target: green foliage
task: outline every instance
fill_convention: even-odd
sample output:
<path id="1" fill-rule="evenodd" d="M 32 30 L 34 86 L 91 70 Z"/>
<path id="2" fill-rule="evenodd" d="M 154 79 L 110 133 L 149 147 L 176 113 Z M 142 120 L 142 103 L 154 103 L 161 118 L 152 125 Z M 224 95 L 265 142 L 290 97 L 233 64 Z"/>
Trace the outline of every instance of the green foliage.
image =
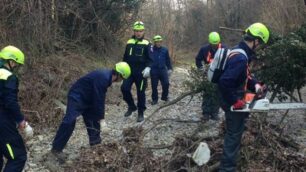
<path id="1" fill-rule="evenodd" d="M 104 54 L 108 53 L 112 54 L 111 50 L 115 49 L 119 42 L 120 38 L 119 36 L 125 33 L 127 28 L 133 23 L 140 7 L 144 0 L 101 0 L 97 1 L 79 0 L 59 0 L 45 1 L 30 0 L 26 1 L 7 1 L 2 4 L 0 12 L 0 39 L 1 45 L 12 44 L 30 53 L 35 56 L 40 55 L 43 57 L 47 55 L 61 50 L 65 51 L 70 50 L 74 52 L 87 54 L 92 53 Z"/>
<path id="2" fill-rule="evenodd" d="M 292 94 L 295 90 L 299 90 L 306 85 L 306 25 L 304 25 L 297 31 L 289 34 L 283 37 L 274 33 L 271 34 L 271 38 L 269 43 L 267 47 L 263 50 L 258 53 L 260 60 L 261 65 L 259 69 L 254 72 L 260 80 L 267 84 L 272 92 L 277 95 L 279 99 L 285 99 L 288 97 L 283 94 Z M 191 90 L 196 91 L 203 90 L 204 94 L 209 94 L 214 88 L 215 84 L 210 83 L 207 79 L 206 72 L 200 71 L 193 67 L 189 71 L 190 76 L 188 81 L 185 82 L 185 85 Z"/>
<path id="3" fill-rule="evenodd" d="M 200 92 L 198 91 L 203 91 L 203 93 L 209 96 L 209 95 L 211 92 L 215 92 L 215 84 L 212 83 L 208 81 L 207 76 L 207 71 L 205 70 L 199 70 L 195 67 L 191 67 L 189 71 L 189 79 L 183 83 L 191 91 Z M 208 69 L 208 66 L 205 67 Z"/>
<path id="4" fill-rule="evenodd" d="M 298 35 L 302 38 L 303 42 L 306 42 L 306 23 L 301 26 L 301 27 L 297 32 Z"/>
<path id="5" fill-rule="evenodd" d="M 297 32 L 291 33 L 284 37 L 274 34 L 272 34 L 270 43 L 269 43 L 268 47 L 261 52 L 259 54 L 262 64 L 261 70 L 257 71 L 258 77 L 268 85 L 273 92 L 279 93 L 279 94 L 283 92 L 288 93 L 292 93 L 296 89 L 301 89 L 306 83 L 306 25 L 303 25 Z"/>

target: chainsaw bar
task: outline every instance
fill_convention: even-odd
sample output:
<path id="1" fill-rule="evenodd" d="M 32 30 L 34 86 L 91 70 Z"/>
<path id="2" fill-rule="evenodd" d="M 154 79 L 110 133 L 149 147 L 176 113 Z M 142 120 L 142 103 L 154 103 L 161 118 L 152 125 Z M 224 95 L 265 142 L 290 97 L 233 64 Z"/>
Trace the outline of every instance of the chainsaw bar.
<path id="1" fill-rule="evenodd" d="M 296 109 L 306 109 L 306 104 L 304 103 L 277 103 L 275 104 L 269 104 L 269 109 L 272 110 L 281 110 Z"/>
<path id="2" fill-rule="evenodd" d="M 293 110 L 306 109 L 306 104 L 304 103 L 278 103 L 274 104 L 270 103 L 268 99 L 264 98 L 266 99 L 253 100 L 251 103 L 247 103 L 245 107 L 246 108 L 235 110 L 231 106 L 231 111 L 238 112 L 266 112 L 270 110 Z"/>

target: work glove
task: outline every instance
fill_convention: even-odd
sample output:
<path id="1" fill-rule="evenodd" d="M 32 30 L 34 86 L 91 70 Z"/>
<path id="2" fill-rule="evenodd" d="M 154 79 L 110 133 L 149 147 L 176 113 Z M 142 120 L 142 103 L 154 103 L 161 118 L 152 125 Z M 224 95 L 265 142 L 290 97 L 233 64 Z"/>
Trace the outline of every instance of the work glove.
<path id="1" fill-rule="evenodd" d="M 24 120 L 22 121 L 19 123 L 18 122 L 18 127 L 24 134 L 26 138 L 30 138 L 33 137 L 34 131 L 33 133 L 33 128 L 29 125 L 27 121 Z"/>
<path id="2" fill-rule="evenodd" d="M 24 120 L 22 121 L 19 123 L 18 123 L 17 127 L 22 130 L 25 128 L 27 122 Z"/>
<path id="3" fill-rule="evenodd" d="M 25 126 L 24 131 L 26 137 L 29 138 L 33 137 L 34 131 L 33 133 L 33 128 L 26 122 Z"/>
<path id="4" fill-rule="evenodd" d="M 150 77 L 150 72 L 151 68 L 150 67 L 146 67 L 142 72 L 144 78 L 146 78 Z"/>
<path id="5" fill-rule="evenodd" d="M 170 69 L 167 71 L 168 76 L 170 77 L 173 71 Z"/>
<path id="6" fill-rule="evenodd" d="M 233 110 L 243 109 L 245 106 L 245 102 L 241 100 L 237 100 L 236 103 L 233 104 L 232 107 Z"/>
<path id="7" fill-rule="evenodd" d="M 260 97 L 259 98 L 263 97 L 265 92 L 266 92 L 267 88 L 265 84 L 263 84 L 257 83 L 255 86 L 255 90 L 256 94 Z"/>

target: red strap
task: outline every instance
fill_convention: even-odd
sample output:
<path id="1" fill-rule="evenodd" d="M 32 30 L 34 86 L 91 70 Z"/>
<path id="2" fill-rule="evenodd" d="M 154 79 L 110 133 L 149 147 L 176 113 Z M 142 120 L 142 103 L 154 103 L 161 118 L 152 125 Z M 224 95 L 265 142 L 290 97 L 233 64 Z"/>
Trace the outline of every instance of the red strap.
<path id="1" fill-rule="evenodd" d="M 209 51 L 206 59 L 209 65 L 213 60 L 212 56 L 210 52 Z"/>
<path id="2" fill-rule="evenodd" d="M 209 64 L 213 62 L 212 54 L 211 54 L 209 50 L 207 57 L 206 56 L 206 60 L 208 63 Z M 221 43 L 218 44 L 218 49 L 222 47 Z"/>
<path id="3" fill-rule="evenodd" d="M 222 47 L 220 42 L 218 45 L 218 49 Z"/>
<path id="4" fill-rule="evenodd" d="M 247 76 L 244 88 L 245 92 L 247 89 L 248 79 L 252 79 L 249 67 L 248 62 L 247 65 Z"/>
<path id="5" fill-rule="evenodd" d="M 247 89 L 248 79 L 252 79 L 249 67 L 248 62 L 247 64 L 247 78 L 245 82 L 244 91 L 248 90 Z M 229 55 L 229 58 L 233 57 L 235 55 L 239 54 L 238 51 L 237 53 L 233 53 Z"/>

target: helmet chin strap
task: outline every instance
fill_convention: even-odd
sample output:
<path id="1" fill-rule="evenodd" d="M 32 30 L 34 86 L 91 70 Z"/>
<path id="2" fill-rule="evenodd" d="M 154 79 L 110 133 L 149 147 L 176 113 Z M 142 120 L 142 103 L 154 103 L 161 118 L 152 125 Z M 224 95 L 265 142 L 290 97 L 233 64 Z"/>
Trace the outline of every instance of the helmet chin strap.
<path id="1" fill-rule="evenodd" d="M 11 62 L 9 59 L 8 64 L 8 65 L 11 71 L 12 70 L 14 69 L 14 67 L 12 67 L 10 62 Z"/>
<path id="2" fill-rule="evenodd" d="M 120 77 L 121 77 L 119 73 L 118 72 L 115 76 L 117 77 L 114 79 L 114 83 L 115 82 L 119 81 Z"/>
<path id="3" fill-rule="evenodd" d="M 252 50 L 255 50 L 256 49 L 255 40 L 253 40 L 252 43 L 253 43 L 252 48 Z"/>

